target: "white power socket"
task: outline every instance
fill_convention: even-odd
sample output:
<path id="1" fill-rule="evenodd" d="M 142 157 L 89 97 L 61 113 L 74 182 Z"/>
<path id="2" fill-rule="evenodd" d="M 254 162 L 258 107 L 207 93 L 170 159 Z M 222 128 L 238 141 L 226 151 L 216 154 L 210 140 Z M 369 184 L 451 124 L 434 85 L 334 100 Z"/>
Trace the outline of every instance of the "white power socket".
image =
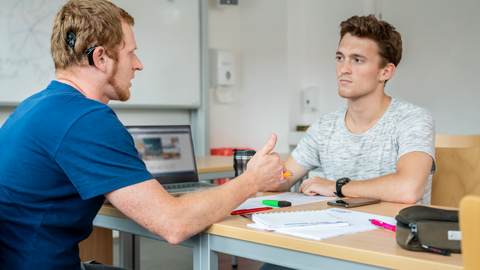
<path id="1" fill-rule="evenodd" d="M 310 112 L 317 110 L 318 106 L 318 95 L 319 89 L 316 87 L 311 87 L 302 91 L 302 104 L 305 111 Z"/>

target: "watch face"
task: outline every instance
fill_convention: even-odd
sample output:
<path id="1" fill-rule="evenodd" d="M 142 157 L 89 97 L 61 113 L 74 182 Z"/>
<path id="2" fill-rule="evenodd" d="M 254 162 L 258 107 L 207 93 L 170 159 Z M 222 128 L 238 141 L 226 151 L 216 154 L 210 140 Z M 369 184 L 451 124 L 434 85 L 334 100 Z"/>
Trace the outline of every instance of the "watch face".
<path id="1" fill-rule="evenodd" d="M 343 185 L 349 182 L 351 180 L 348 178 L 340 178 L 342 179 L 338 179 L 337 182 L 338 184 L 342 184 Z"/>

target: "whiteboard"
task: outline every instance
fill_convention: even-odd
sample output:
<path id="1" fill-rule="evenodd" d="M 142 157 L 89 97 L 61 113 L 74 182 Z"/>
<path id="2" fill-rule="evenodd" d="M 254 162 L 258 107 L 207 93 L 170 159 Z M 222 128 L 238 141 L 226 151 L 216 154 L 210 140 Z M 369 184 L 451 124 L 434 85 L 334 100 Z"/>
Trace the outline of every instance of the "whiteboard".
<path id="1" fill-rule="evenodd" d="M 111 1 L 128 12 L 135 18 L 134 33 L 138 48 L 136 52 L 143 65 L 143 71 L 137 71 L 131 87 L 131 98 L 127 103 L 109 102 L 113 106 L 184 108 L 198 108 L 200 104 L 200 18 L 199 1 L 185 0 L 144 0 L 140 1 L 122 0 Z M 16 105 L 29 96 L 46 88 L 50 81 L 55 79 L 53 62 L 50 51 L 50 40 L 54 17 L 66 0 L 2 0 L 0 16 L 0 105 Z"/>

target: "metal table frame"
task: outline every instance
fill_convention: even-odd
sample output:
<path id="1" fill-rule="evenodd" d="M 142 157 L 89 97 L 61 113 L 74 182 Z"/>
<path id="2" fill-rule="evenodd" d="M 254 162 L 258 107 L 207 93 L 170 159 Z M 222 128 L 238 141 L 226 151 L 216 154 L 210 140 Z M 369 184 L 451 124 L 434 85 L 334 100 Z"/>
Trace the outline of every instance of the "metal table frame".
<path id="1" fill-rule="evenodd" d="M 291 267 L 298 269 L 318 269 L 319 265 L 328 269 L 338 268 L 349 269 L 386 269 L 379 267 L 347 261 L 297 251 L 221 236 L 205 233 L 200 233 L 179 244 L 193 248 L 193 270 L 218 270 L 218 252 L 265 262 Z M 134 258 L 135 254 L 138 250 L 136 241 L 134 236 L 141 236 L 164 241 L 166 240 L 155 235 L 131 220 L 98 214 L 94 221 L 95 226 L 121 231 L 121 243 L 124 247 L 120 254 L 121 266 L 139 270 L 138 261 Z"/>

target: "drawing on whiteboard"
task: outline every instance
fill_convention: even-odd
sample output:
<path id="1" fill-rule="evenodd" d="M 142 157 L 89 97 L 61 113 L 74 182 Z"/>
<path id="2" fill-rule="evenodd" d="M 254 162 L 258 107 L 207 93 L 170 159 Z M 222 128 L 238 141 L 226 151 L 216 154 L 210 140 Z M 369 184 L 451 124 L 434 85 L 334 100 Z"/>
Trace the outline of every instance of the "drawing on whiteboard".
<path id="1" fill-rule="evenodd" d="M 0 15 L 0 38 L 3 42 L 0 45 L 0 102 L 11 102 L 20 101 L 32 94 L 39 91 L 49 83 L 54 78 L 54 67 L 50 51 L 50 41 L 54 18 L 56 14 L 66 0 L 2 0 L 2 11 Z"/>
<path id="2" fill-rule="evenodd" d="M 135 19 L 135 36 L 139 49 L 137 54 L 145 68 L 136 78 L 132 90 L 132 98 L 128 103 L 110 102 L 112 106 L 156 106 L 171 108 L 199 108 L 201 93 L 201 53 L 204 49 L 200 48 L 201 41 L 200 6 L 201 1 L 151 0 L 140 1 L 145 4 L 138 5 L 138 1 L 126 0 L 111 0 L 130 13 Z M 0 0 L 0 106 L 17 104 L 48 86 L 49 82 L 56 79 L 53 61 L 50 51 L 50 41 L 55 15 L 68 0 Z"/>
<path id="3" fill-rule="evenodd" d="M 14 5 L 9 15 L 8 27 L 8 31 L 10 42 L 10 50 L 19 56 L 32 60 L 44 57 L 50 55 L 50 46 L 51 26 L 57 11 L 45 0 L 44 1 L 24 0 L 18 0 Z"/>
<path id="4" fill-rule="evenodd" d="M 19 0 L 14 5 L 9 15 L 8 26 L 8 33 L 10 40 L 10 50 L 19 56 L 31 59 L 37 59 L 50 54 L 50 40 L 51 32 L 47 31 L 52 23 L 56 13 L 54 9 L 45 1 Z"/>

